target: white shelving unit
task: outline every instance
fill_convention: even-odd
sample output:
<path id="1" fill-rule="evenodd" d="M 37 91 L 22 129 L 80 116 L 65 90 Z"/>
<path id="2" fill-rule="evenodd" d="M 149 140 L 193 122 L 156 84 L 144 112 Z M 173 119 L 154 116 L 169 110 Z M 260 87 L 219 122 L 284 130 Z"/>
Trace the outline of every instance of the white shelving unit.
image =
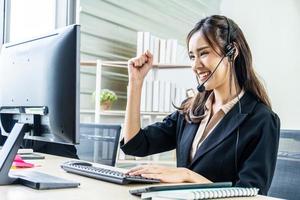
<path id="1" fill-rule="evenodd" d="M 127 62 L 109 61 L 96 60 L 96 61 L 81 61 L 81 67 L 96 67 L 96 74 L 92 75 L 96 75 L 96 79 L 95 86 L 96 84 L 95 101 L 95 109 L 84 109 L 80 110 L 81 115 L 82 114 L 94 115 L 94 123 L 123 123 L 125 115 L 125 110 L 111 110 L 105 111 L 101 110 L 100 105 L 100 94 L 102 87 L 102 80 L 105 76 L 111 79 L 122 82 L 127 86 L 128 82 L 128 75 L 126 74 L 114 72 L 103 70 L 104 67 L 118 68 L 127 69 Z M 158 164 L 175 165 L 175 153 L 173 153 L 172 160 L 160 160 L 159 155 L 155 155 L 150 157 L 147 157 L 146 160 L 143 158 L 134 159 L 134 157 L 131 157 L 131 160 L 123 160 L 119 158 L 121 157 L 125 158 L 125 156 L 119 156 L 119 152 L 117 162 L 122 164 L 127 163 L 132 164 L 137 163 L 135 164 L 154 162 Z M 170 113 L 168 112 L 141 112 L 142 122 L 142 126 L 153 123 L 162 119 Z M 190 68 L 190 66 L 186 65 L 162 64 L 154 64 L 152 70 L 155 78 L 158 69 L 175 69 Z M 127 99 L 127 91 L 118 91 L 118 98 Z M 84 93 L 91 94 L 94 92 L 90 91 L 81 91 L 82 95 Z M 82 72 L 85 73 L 90 73 L 88 72 Z"/>
<path id="2" fill-rule="evenodd" d="M 110 72 L 104 71 L 102 70 L 103 66 L 107 66 L 115 68 L 120 68 L 127 69 L 127 62 L 113 61 L 104 61 L 99 60 L 95 61 L 82 61 L 81 63 L 81 67 L 88 66 L 96 67 L 96 81 L 95 85 L 96 85 L 95 108 L 94 112 L 95 114 L 95 122 L 99 123 L 100 121 L 100 117 L 103 116 L 124 116 L 125 112 L 121 110 L 101 111 L 99 101 L 100 103 L 100 93 L 102 88 L 101 84 L 103 75 L 104 76 L 109 76 L 110 79 L 113 79 L 121 81 L 127 84 L 128 80 L 128 75 L 125 75 L 120 73 Z M 159 69 L 175 69 L 190 68 L 190 66 L 186 65 L 163 64 L 154 64 L 152 69 L 154 74 L 157 73 L 158 68 Z M 155 117 L 156 116 L 165 116 L 170 113 L 164 112 L 143 112 L 140 114 L 151 116 L 151 118 Z M 118 98 L 121 98 L 126 99 L 127 97 L 126 91 L 123 91 L 123 95 L 118 95 Z M 81 110 L 81 113 L 93 113 L 93 111 L 85 110 Z M 85 92 L 87 91 L 82 91 Z"/>

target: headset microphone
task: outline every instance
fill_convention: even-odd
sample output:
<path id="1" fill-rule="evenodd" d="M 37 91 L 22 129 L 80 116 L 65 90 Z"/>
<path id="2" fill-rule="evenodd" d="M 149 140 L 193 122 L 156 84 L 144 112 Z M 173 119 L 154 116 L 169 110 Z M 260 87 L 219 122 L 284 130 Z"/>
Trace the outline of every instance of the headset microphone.
<path id="1" fill-rule="evenodd" d="M 205 87 L 202 83 L 201 85 L 198 85 L 197 88 L 198 92 L 202 92 L 205 91 Z"/>

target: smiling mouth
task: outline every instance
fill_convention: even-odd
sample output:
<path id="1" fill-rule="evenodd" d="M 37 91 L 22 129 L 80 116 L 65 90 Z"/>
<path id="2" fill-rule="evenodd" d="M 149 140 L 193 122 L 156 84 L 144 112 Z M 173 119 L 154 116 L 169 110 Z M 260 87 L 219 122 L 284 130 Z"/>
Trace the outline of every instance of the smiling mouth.
<path id="1" fill-rule="evenodd" d="M 210 71 L 206 71 L 208 72 L 203 72 L 198 74 L 199 78 L 201 81 L 205 81 L 209 76 L 211 73 Z"/>

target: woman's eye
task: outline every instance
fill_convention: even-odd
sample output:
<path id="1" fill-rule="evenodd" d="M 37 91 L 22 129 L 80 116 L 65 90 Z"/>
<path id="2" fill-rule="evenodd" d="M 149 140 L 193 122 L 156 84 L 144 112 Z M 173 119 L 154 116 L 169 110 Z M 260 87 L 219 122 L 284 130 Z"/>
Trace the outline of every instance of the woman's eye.
<path id="1" fill-rule="evenodd" d="M 203 52 L 200 52 L 200 55 L 201 57 L 206 55 L 210 52 L 205 51 L 201 51 Z"/>

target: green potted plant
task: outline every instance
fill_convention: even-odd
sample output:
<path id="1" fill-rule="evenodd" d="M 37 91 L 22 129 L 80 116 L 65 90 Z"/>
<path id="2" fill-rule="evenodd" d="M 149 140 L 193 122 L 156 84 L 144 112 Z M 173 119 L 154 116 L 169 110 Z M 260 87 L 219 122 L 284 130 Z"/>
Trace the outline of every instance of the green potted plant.
<path id="1" fill-rule="evenodd" d="M 109 110 L 111 107 L 114 101 L 115 102 L 117 99 L 117 95 L 112 91 L 108 89 L 102 89 L 100 95 L 100 101 L 101 109 L 104 110 Z"/>

